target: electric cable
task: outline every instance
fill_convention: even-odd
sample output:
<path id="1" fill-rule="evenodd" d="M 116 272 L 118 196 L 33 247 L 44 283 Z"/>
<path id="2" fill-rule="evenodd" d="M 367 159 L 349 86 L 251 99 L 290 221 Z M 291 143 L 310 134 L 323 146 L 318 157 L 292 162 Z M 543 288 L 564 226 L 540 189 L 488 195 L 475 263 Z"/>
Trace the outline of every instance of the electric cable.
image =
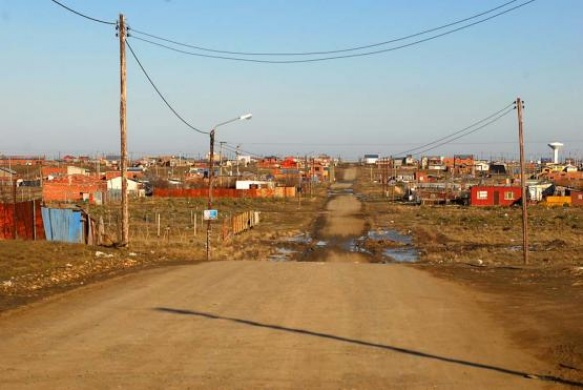
<path id="1" fill-rule="evenodd" d="M 314 51 L 308 52 L 257 52 L 235 51 L 221 50 L 185 43 L 148 33 L 140 30 L 132 29 L 133 33 L 145 36 L 176 45 L 186 47 L 197 50 L 221 54 L 252 56 L 298 56 L 325 55 L 357 51 L 390 44 L 413 38 L 460 24 L 480 17 L 506 7 L 511 4 L 520 0 L 512 0 L 483 12 L 462 19 L 405 36 L 381 42 L 359 46 L 352 47 L 334 50 Z"/>
<path id="2" fill-rule="evenodd" d="M 422 150 L 415 153 L 417 156 L 428 151 L 435 149 L 439 147 L 450 143 L 455 140 L 462 138 L 478 131 L 496 122 L 510 113 L 515 109 L 511 108 L 506 111 L 488 122 L 469 132 L 459 135 L 452 139 L 438 144 Z"/>
<path id="3" fill-rule="evenodd" d="M 457 28 L 438 34 L 411 42 L 388 48 L 366 52 L 324 57 L 293 60 L 274 60 L 246 58 L 198 53 L 177 48 L 147 39 L 134 36 L 131 38 L 172 51 L 183 54 L 197 57 L 224 60 L 244 62 L 274 64 L 292 64 L 316 62 L 344 59 L 368 56 L 395 51 L 437 39 L 488 21 L 503 15 L 532 3 L 537 0 L 528 0 L 528 1 L 485 18 Z"/>
<path id="4" fill-rule="evenodd" d="M 95 18 L 89 16 L 75 10 L 55 0 L 50 0 L 54 3 L 69 11 L 70 12 L 89 20 L 100 23 L 105 24 L 111 25 L 115 25 L 118 23 L 116 22 L 112 22 Z"/>
<path id="5" fill-rule="evenodd" d="M 210 134 L 210 132 L 201 130 L 195 127 L 185 120 L 170 104 L 157 87 L 145 69 L 127 40 L 126 39 L 126 44 L 130 51 L 130 52 L 151 85 L 166 105 L 178 119 L 191 129 L 201 134 Z"/>
<path id="6" fill-rule="evenodd" d="M 409 154 L 416 151 L 438 143 L 453 137 L 461 133 L 465 132 L 474 127 L 498 115 L 502 112 L 506 110 L 514 104 L 513 102 L 492 114 L 457 131 L 446 136 L 442 137 L 430 142 L 414 148 L 404 151 L 398 154 Z"/>
<path id="7" fill-rule="evenodd" d="M 222 146 L 226 149 L 232 152 L 237 152 L 242 153 L 255 157 L 263 157 L 263 155 L 249 151 L 244 149 L 238 148 L 232 144 L 228 142 L 227 142 Z"/>

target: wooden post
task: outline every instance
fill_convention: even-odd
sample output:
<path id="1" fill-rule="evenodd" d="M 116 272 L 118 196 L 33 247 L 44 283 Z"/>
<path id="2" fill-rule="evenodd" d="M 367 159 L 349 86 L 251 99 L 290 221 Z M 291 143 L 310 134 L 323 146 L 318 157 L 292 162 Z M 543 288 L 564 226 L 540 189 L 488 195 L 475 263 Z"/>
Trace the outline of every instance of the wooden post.
<path id="1" fill-rule="evenodd" d="M 523 115 L 522 117 L 523 103 L 519 96 L 516 100 L 516 105 L 518 116 L 519 137 L 520 159 L 521 191 L 522 215 L 523 250 L 523 260 L 524 264 L 528 264 L 528 225 L 527 202 L 527 187 L 525 173 L 524 141 L 523 134 Z"/>
<path id="2" fill-rule="evenodd" d="M 197 215 L 198 215 L 195 211 L 194 215 L 193 232 L 194 236 L 198 235 L 197 234 Z"/>
<path id="3" fill-rule="evenodd" d="M 157 237 L 160 237 L 161 233 L 161 226 L 160 219 L 160 215 L 158 212 L 157 217 Z"/>
<path id="4" fill-rule="evenodd" d="M 121 221 L 121 246 L 126 247 L 129 243 L 129 224 L 128 205 L 127 182 L 127 135 L 126 112 L 126 60 L 125 51 L 126 29 L 124 16 L 120 13 L 118 28 L 118 34 L 120 42 L 120 122 L 121 144 L 120 168 L 121 170 L 121 198 L 122 208 L 121 212 L 122 216 Z"/>

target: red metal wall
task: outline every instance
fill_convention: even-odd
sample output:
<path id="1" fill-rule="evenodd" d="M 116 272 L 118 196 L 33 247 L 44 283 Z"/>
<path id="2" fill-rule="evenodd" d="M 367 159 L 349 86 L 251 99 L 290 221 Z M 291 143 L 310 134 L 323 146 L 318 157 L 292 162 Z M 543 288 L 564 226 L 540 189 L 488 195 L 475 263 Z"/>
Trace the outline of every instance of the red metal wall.
<path id="1" fill-rule="evenodd" d="M 28 201 L 14 204 L 0 203 L 0 239 L 12 239 L 14 238 L 30 240 L 35 239 L 35 234 L 37 240 L 41 239 L 45 239 L 41 210 L 41 201 Z"/>

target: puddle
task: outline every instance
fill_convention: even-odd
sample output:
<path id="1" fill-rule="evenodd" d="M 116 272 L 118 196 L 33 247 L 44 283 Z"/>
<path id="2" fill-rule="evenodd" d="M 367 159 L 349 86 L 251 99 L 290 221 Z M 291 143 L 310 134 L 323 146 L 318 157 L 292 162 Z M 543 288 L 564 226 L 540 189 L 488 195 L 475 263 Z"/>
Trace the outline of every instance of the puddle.
<path id="1" fill-rule="evenodd" d="M 413 241 L 412 236 L 406 234 L 402 234 L 397 231 L 392 229 L 386 230 L 379 230 L 369 231 L 367 235 L 368 238 L 374 240 L 388 240 L 404 244 L 410 245 Z"/>
<path id="2" fill-rule="evenodd" d="M 382 257 L 382 263 L 409 263 L 418 262 L 420 255 L 419 251 L 413 244 L 413 237 L 408 234 L 404 234 L 392 229 L 388 228 L 368 231 L 364 236 L 352 238 L 344 241 L 337 241 L 314 240 L 309 233 L 303 233 L 290 237 L 285 238 L 280 241 L 285 247 L 283 243 L 300 245 L 296 250 L 279 247 L 275 248 L 275 253 L 270 256 L 268 260 L 277 262 L 286 261 L 291 261 L 297 257 L 297 254 L 302 252 L 301 247 L 305 248 L 303 253 L 303 257 L 310 257 L 315 254 L 313 250 L 322 250 L 328 248 L 338 248 L 344 251 L 354 253 L 359 253 Z"/>
<path id="3" fill-rule="evenodd" d="M 379 229 L 377 230 L 369 231 L 367 235 L 368 239 L 376 241 L 390 241 L 398 244 L 402 246 L 386 248 L 382 249 L 382 256 L 390 261 L 387 262 L 412 263 L 419 260 L 419 250 L 413 246 L 413 237 L 410 235 L 401 233 L 393 229 Z"/>
<path id="4" fill-rule="evenodd" d="M 300 233 L 298 235 L 282 239 L 281 241 L 286 242 L 302 244 L 308 244 L 312 242 L 312 239 L 309 233 Z"/>
<path id="5" fill-rule="evenodd" d="M 419 253 L 417 249 L 409 247 L 399 248 L 390 248 L 383 250 L 383 256 L 390 258 L 395 262 L 404 263 L 412 263 L 418 261 L 419 257 Z"/>
<path id="6" fill-rule="evenodd" d="M 371 254 L 371 252 L 364 247 L 364 243 L 365 237 L 361 237 L 357 239 L 352 239 L 344 242 L 342 245 L 342 249 L 349 252 L 358 253 L 366 253 Z"/>
<path id="7" fill-rule="evenodd" d="M 297 252 L 293 250 L 285 248 L 275 248 L 275 253 L 269 256 L 268 260 L 270 261 L 277 262 L 281 262 L 290 261 L 291 259 Z"/>

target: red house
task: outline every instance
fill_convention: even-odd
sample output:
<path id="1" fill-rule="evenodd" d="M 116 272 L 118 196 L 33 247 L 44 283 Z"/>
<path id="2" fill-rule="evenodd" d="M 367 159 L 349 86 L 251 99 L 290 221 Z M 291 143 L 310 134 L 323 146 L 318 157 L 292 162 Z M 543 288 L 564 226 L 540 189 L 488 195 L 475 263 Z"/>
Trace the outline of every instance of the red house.
<path id="1" fill-rule="evenodd" d="M 583 191 L 577 190 L 571 190 L 570 194 L 571 196 L 571 204 L 574 206 L 583 206 Z"/>
<path id="2" fill-rule="evenodd" d="M 472 186 L 471 191 L 470 206 L 512 206 L 521 200 L 522 189 L 518 186 Z"/>

